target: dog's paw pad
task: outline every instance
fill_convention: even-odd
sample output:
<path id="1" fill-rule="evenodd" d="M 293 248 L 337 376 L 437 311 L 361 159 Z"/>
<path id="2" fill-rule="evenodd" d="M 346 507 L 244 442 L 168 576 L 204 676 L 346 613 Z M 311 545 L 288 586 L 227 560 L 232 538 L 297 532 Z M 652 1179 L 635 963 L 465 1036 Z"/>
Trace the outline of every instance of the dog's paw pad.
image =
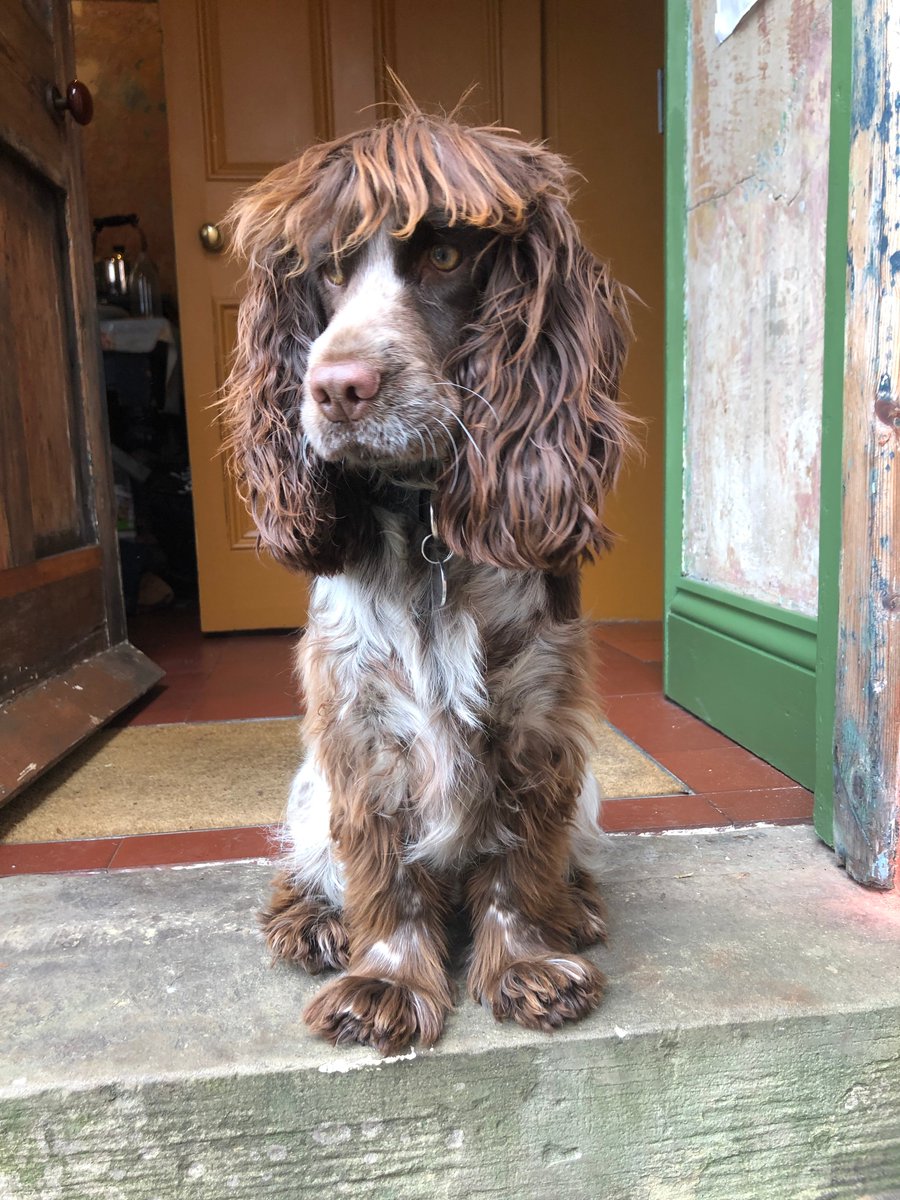
<path id="1" fill-rule="evenodd" d="M 598 1006 L 603 994 L 605 981 L 598 969 L 587 960 L 578 956 L 549 956 L 520 960 L 506 968 L 489 989 L 485 999 L 498 1020 L 512 1019 L 526 1028 L 548 1031 L 558 1028 L 567 1022 L 579 1020 Z"/>
<path id="2" fill-rule="evenodd" d="M 334 1045 L 358 1044 L 371 1046 L 384 1055 L 397 1054 L 417 1040 L 426 1046 L 432 1045 L 440 1035 L 448 1007 L 438 999 L 402 984 L 365 976 L 349 975 L 326 984 L 307 1006 L 303 1016 L 309 1027 Z"/>

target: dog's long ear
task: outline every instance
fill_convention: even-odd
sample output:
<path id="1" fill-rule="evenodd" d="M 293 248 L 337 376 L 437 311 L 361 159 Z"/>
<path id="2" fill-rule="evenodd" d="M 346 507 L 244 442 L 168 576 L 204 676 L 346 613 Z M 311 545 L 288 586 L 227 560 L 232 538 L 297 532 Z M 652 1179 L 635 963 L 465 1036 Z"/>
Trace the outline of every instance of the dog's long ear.
<path id="1" fill-rule="evenodd" d="M 522 234 L 497 239 L 496 256 L 470 336 L 448 366 L 464 394 L 462 417 L 473 437 L 460 446 L 460 458 L 441 483 L 438 517 L 441 533 L 450 548 L 468 559 L 515 569 L 534 568 L 561 573 L 608 547 L 612 538 L 602 519 L 604 496 L 614 482 L 624 449 L 632 443 L 630 420 L 618 406 L 619 380 L 630 327 L 622 290 L 583 244 L 567 207 L 562 184 L 558 194 L 539 195 Z M 564 178 L 562 161 L 542 150 L 541 170 L 558 168 L 558 179 Z"/>
<path id="2" fill-rule="evenodd" d="M 332 574 L 342 569 L 351 543 L 360 533 L 353 518 L 356 506 L 350 485 L 339 468 L 314 457 L 301 426 L 302 385 L 310 346 L 325 325 L 315 286 L 290 243 L 291 203 L 302 187 L 297 163 L 269 175 L 240 200 L 228 218 L 236 253 L 248 259 L 247 287 L 239 310 L 237 340 L 232 368 L 224 388 L 222 404 L 228 432 L 229 462 L 241 493 L 253 514 L 261 544 L 281 563 L 320 574 Z"/>

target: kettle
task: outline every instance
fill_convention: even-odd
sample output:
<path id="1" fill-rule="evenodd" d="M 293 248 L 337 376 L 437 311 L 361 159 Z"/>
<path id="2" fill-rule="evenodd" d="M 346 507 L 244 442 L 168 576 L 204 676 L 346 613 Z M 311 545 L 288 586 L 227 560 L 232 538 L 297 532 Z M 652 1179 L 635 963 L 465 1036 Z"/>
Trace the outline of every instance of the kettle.
<path id="1" fill-rule="evenodd" d="M 124 306 L 135 317 L 149 317 L 161 314 L 161 301 L 158 274 L 147 253 L 147 240 L 136 213 L 95 218 L 93 222 L 93 241 L 95 284 L 99 303 Z M 98 246 L 105 229 L 122 229 L 131 230 L 130 241 L 139 245 L 133 261 L 128 257 L 124 241 L 113 244 L 111 253 L 100 256 Z"/>

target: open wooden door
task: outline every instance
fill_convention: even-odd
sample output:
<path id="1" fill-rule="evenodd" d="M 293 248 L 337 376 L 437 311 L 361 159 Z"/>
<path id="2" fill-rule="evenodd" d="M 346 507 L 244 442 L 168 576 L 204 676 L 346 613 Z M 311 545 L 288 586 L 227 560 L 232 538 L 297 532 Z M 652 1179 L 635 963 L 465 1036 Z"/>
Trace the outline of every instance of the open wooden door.
<path id="1" fill-rule="evenodd" d="M 19 790 L 156 681 L 162 672 L 127 643 L 119 573 L 111 474 L 102 389 L 88 222 L 83 187 L 78 130 L 71 113 L 53 103 L 75 78 L 68 4 L 62 0 L 20 0 L 0 6 L 0 251 L 0 689 L 0 804 Z M 87 115 L 83 93 L 70 102 L 79 117 Z"/>

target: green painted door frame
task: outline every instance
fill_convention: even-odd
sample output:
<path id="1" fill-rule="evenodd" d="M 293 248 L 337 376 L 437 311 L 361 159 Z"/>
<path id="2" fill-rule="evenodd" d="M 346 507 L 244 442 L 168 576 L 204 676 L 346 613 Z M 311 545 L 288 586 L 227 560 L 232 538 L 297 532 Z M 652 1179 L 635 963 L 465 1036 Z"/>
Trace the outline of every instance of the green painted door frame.
<path id="1" fill-rule="evenodd" d="M 690 61 L 690 0 L 667 0 L 666 93 L 666 347 L 665 691 L 668 696 L 814 791 L 816 828 L 823 839 L 832 844 L 833 750 L 839 587 L 842 415 L 850 124 L 849 107 L 852 49 L 851 0 L 833 1 L 832 84 L 827 242 L 820 528 L 820 575 L 817 619 L 761 603 L 683 575 L 685 363 L 688 332 L 685 319 L 687 198 L 688 92 Z"/>

